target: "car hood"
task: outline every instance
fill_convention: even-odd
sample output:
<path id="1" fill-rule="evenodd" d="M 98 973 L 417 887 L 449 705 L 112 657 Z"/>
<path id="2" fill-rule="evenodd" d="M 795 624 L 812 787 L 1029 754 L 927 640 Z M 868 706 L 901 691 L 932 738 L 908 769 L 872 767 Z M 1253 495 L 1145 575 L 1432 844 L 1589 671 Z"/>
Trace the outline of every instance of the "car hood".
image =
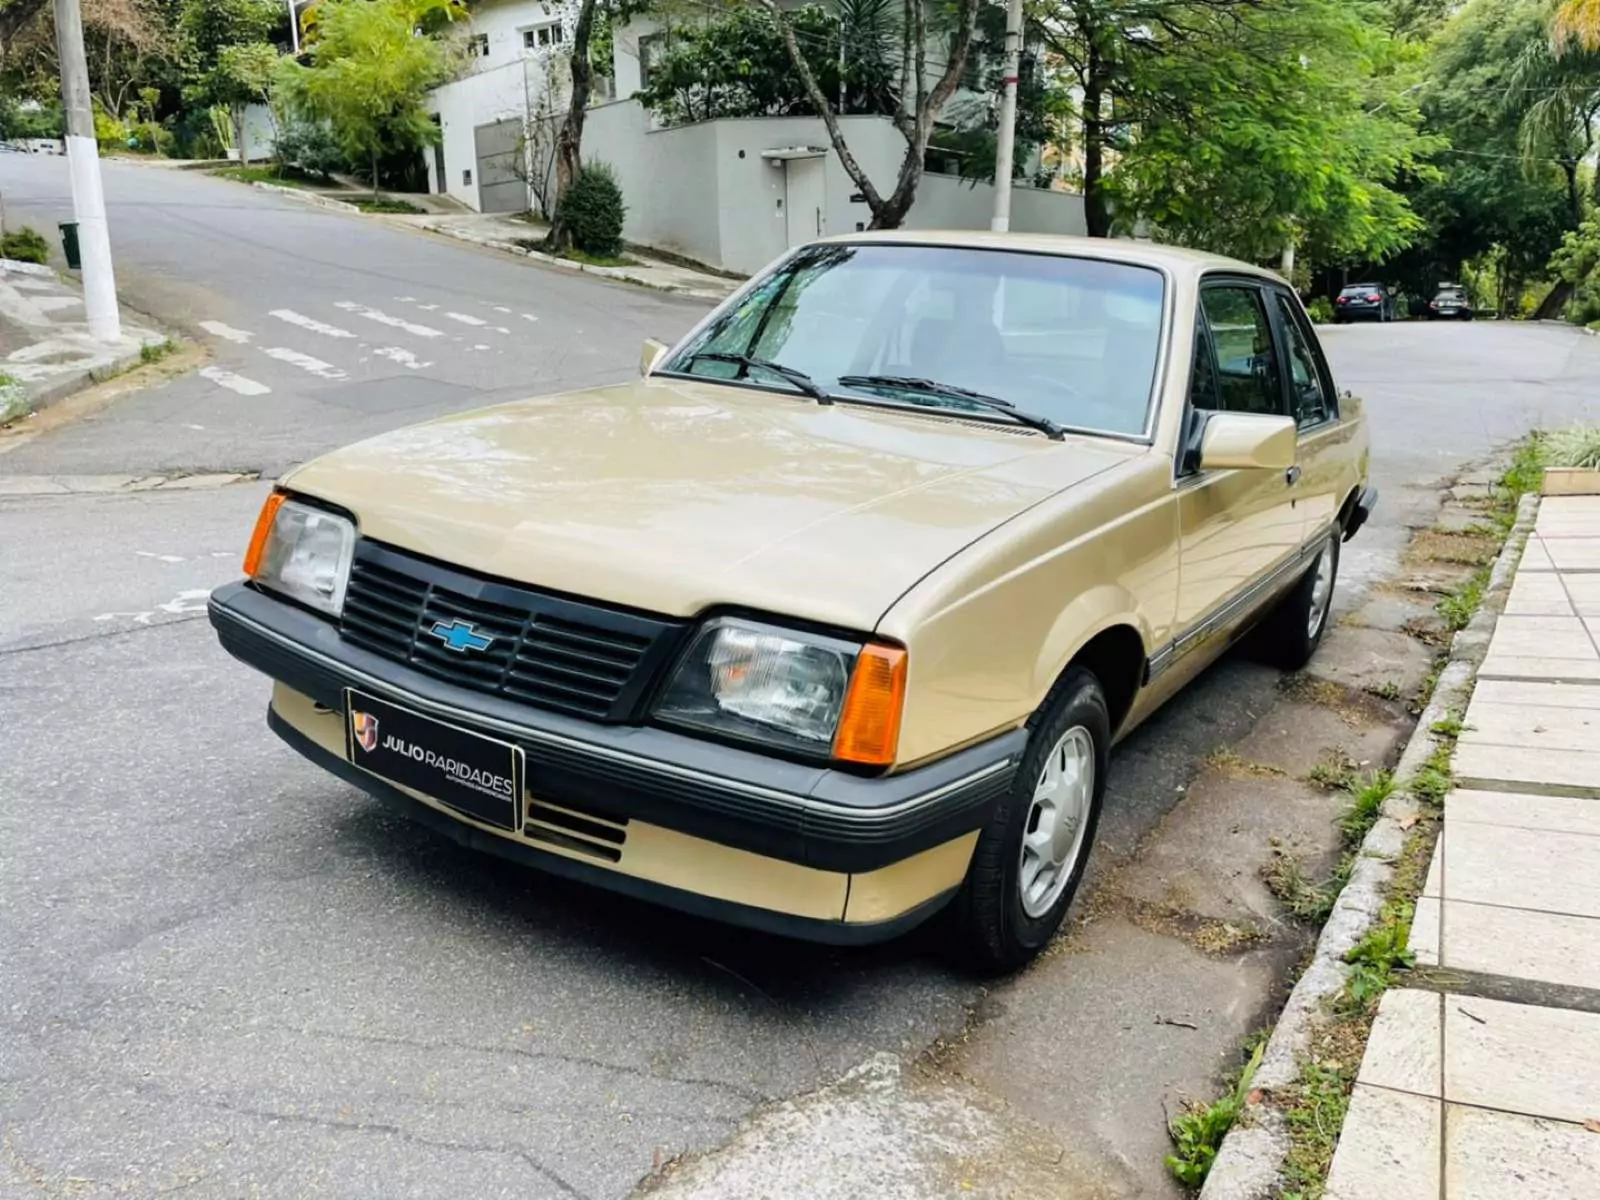
<path id="1" fill-rule="evenodd" d="M 482 409 L 395 431 L 329 454 L 292 472 L 284 486 L 351 510 L 366 537 L 497 577 L 664 614 L 691 616 L 717 605 L 741 606 L 869 631 L 895 600 L 933 568 L 1020 511 L 1141 451 L 1142 447 L 1105 439 L 1071 438 L 1062 443 L 954 418 L 934 418 L 846 404 L 822 406 L 802 397 L 657 377 L 615 387 L 562 394 Z"/>

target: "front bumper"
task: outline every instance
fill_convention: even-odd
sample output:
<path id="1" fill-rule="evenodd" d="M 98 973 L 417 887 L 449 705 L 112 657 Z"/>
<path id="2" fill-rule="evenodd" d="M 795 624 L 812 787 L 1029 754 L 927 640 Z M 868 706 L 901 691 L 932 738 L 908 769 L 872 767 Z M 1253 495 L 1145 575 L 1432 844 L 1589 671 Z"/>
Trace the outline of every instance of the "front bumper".
<path id="1" fill-rule="evenodd" d="M 943 852 L 958 841 L 969 845 L 1010 785 L 1027 738 L 1019 729 L 916 769 L 874 779 L 777 759 L 658 728 L 592 723 L 454 686 L 341 640 L 335 624 L 240 582 L 216 590 L 209 604 L 210 619 L 225 650 L 305 700 L 305 715 L 317 706 L 342 727 L 346 687 L 355 687 L 401 706 L 522 746 L 527 758 L 527 799 L 657 829 L 721 848 L 769 860 L 849 879 L 872 877 Z M 383 799 L 427 809 L 419 818 L 469 844 L 570 874 L 574 859 L 547 852 L 387 784 L 348 763 L 335 738 L 309 736 L 309 715 L 292 718 L 275 702 L 272 726 L 302 753 Z M 592 881 L 626 891 L 611 868 L 581 864 Z M 920 898 L 914 905 L 948 896 L 948 871 L 935 881 L 942 894 Z M 653 896 L 681 908 L 702 908 L 682 897 Z M 723 917 L 761 925 L 746 914 L 722 912 Z M 802 936 L 823 936 L 822 930 L 784 929 Z M 869 937 L 830 937 L 826 940 L 873 940 Z"/>

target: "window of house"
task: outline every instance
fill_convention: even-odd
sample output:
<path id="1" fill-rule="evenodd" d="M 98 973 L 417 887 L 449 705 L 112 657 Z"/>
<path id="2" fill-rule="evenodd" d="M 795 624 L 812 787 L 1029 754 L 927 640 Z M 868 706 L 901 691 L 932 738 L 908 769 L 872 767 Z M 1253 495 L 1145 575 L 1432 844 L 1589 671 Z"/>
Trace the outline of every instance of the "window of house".
<path id="1" fill-rule="evenodd" d="M 1286 333 L 1295 414 L 1300 427 L 1315 425 L 1327 419 L 1330 414 L 1330 399 L 1325 390 L 1316 355 L 1302 323 L 1303 319 L 1287 296 L 1280 293 L 1275 297 Z"/>
<path id="2" fill-rule="evenodd" d="M 1215 350 L 1219 407 L 1227 411 L 1279 415 L 1284 413 L 1282 383 L 1270 326 L 1260 289 L 1252 285 L 1210 285 L 1202 291 L 1201 304 Z"/>
<path id="3" fill-rule="evenodd" d="M 565 32 L 561 22 L 553 22 L 523 30 L 522 33 L 525 49 L 546 49 L 562 45 L 565 41 Z"/>
<path id="4" fill-rule="evenodd" d="M 667 32 L 663 31 L 644 35 L 638 39 L 638 58 L 640 69 L 640 88 L 649 88 L 652 70 L 670 50 Z"/>
<path id="5" fill-rule="evenodd" d="M 481 58 L 487 57 L 489 53 L 489 43 L 487 34 L 475 34 L 468 37 L 468 52 L 470 57 Z"/>

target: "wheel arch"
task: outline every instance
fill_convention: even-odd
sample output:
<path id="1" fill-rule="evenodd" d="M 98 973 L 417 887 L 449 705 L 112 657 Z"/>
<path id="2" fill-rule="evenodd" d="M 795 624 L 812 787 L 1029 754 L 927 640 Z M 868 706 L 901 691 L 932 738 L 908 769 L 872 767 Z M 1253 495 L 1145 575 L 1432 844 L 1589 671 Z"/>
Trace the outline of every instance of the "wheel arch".
<path id="1" fill-rule="evenodd" d="M 1131 621 L 1121 620 L 1107 624 L 1085 640 L 1073 653 L 1060 670 L 1046 698 L 1046 702 L 1073 668 L 1082 668 L 1094 674 L 1106 696 L 1111 733 L 1114 738 L 1132 710 L 1139 691 L 1146 679 L 1148 659 L 1143 633 Z"/>

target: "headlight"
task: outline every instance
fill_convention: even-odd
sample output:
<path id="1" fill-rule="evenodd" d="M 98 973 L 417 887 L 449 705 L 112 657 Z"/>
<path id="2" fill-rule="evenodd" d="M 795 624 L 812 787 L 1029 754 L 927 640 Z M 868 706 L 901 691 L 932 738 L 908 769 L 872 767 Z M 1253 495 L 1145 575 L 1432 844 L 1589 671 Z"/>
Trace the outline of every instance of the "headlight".
<path id="1" fill-rule="evenodd" d="M 872 765 L 890 765 L 894 759 L 905 686 L 905 652 L 901 649 L 794 631 L 731 617 L 709 621 L 697 634 L 655 711 L 659 720 L 813 756 L 825 756 Z"/>
<path id="2" fill-rule="evenodd" d="M 256 583 L 335 617 L 341 614 L 355 539 L 355 528 L 348 518 L 273 493 L 264 505 L 245 561 L 245 571 Z"/>

